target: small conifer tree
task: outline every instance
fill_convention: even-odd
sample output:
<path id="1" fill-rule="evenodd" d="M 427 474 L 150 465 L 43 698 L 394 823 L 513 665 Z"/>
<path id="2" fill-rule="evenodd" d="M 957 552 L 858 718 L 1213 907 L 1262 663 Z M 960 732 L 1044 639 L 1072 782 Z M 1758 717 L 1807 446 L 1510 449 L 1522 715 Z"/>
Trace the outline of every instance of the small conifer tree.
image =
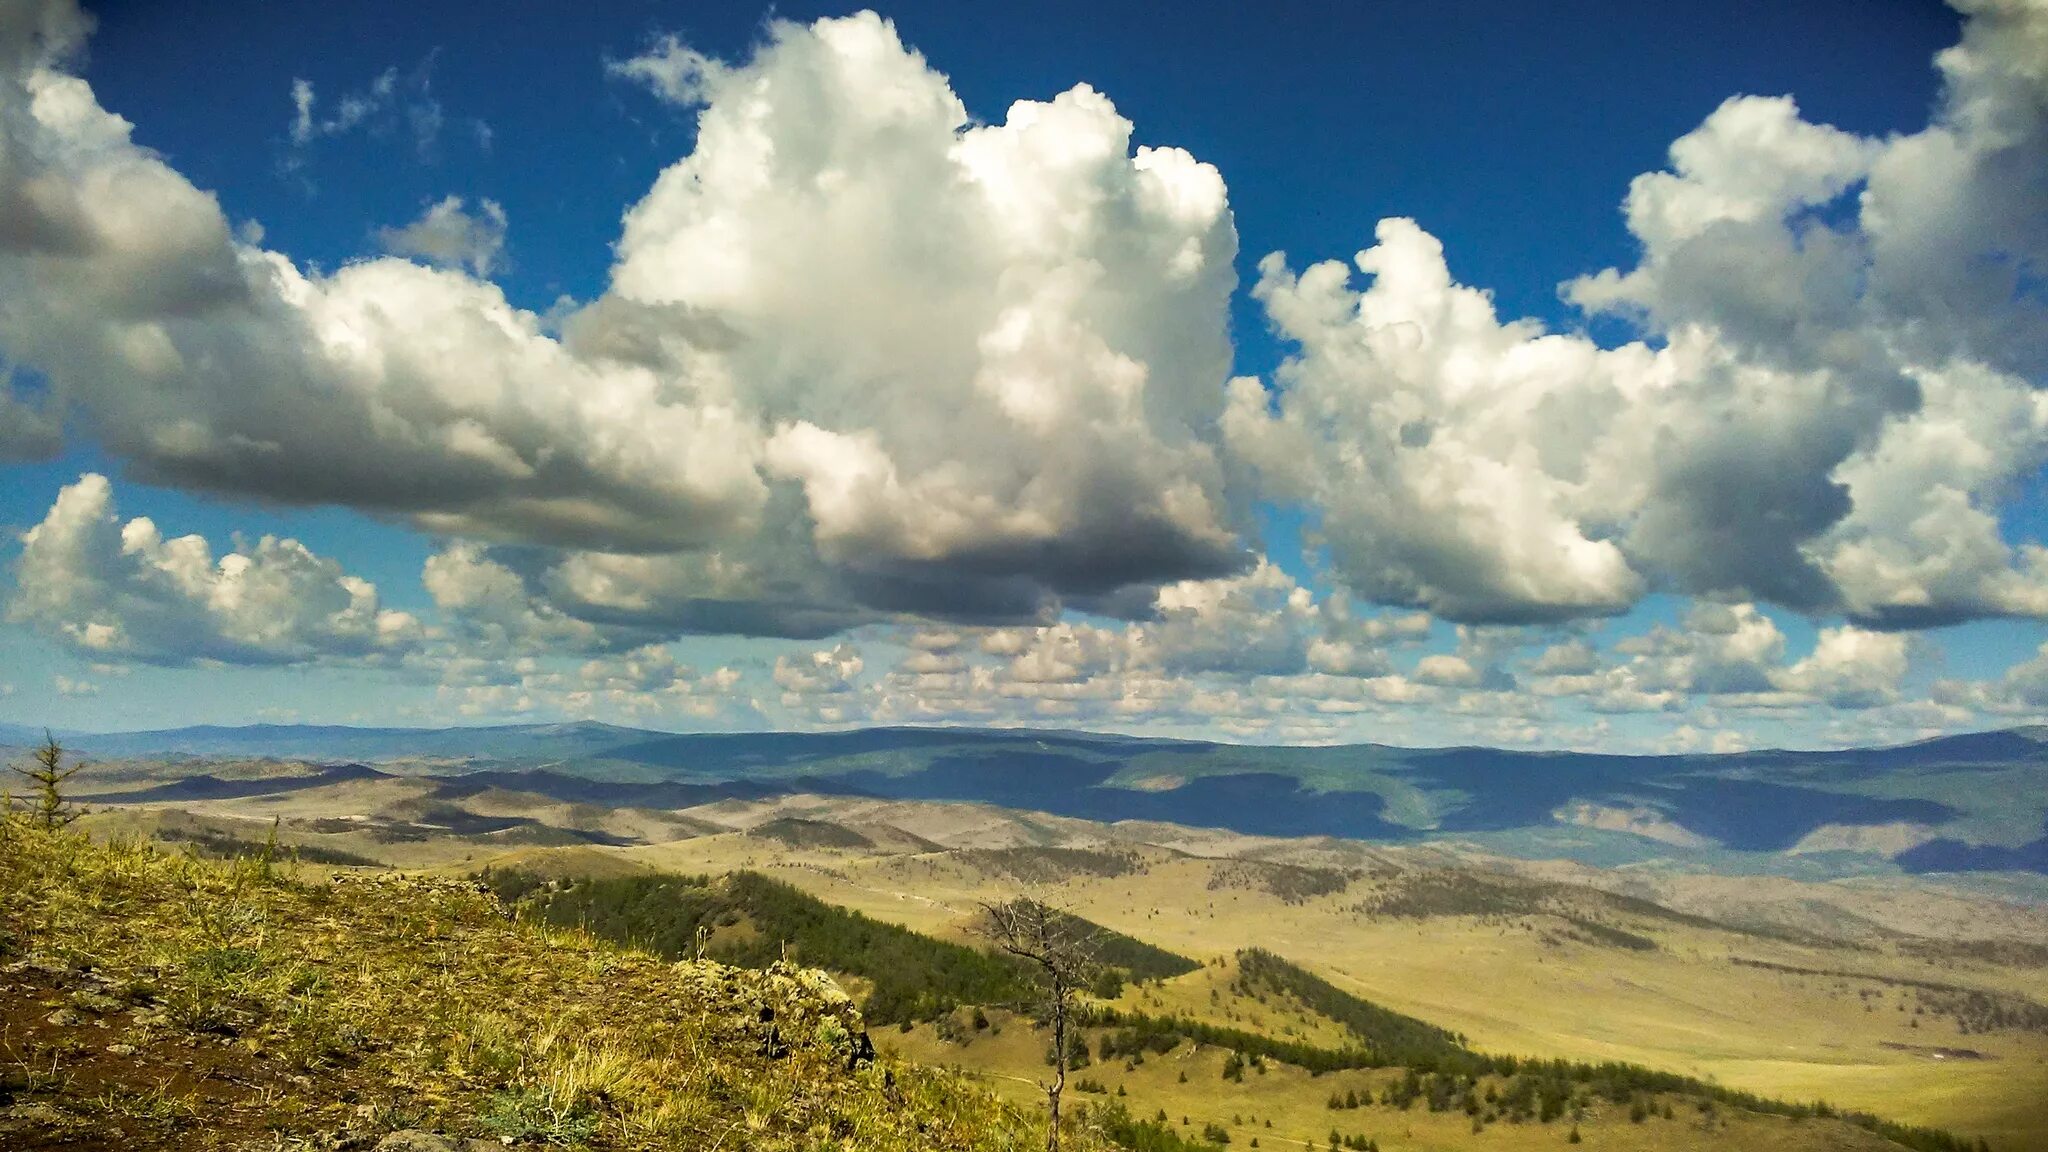
<path id="1" fill-rule="evenodd" d="M 29 765 L 10 765 L 12 770 L 28 782 L 31 793 L 25 804 L 30 824 L 47 829 L 59 829 L 67 826 L 84 813 L 65 796 L 65 786 L 85 765 L 75 760 L 66 767 L 62 747 L 46 729 L 44 744 L 33 750 Z"/>

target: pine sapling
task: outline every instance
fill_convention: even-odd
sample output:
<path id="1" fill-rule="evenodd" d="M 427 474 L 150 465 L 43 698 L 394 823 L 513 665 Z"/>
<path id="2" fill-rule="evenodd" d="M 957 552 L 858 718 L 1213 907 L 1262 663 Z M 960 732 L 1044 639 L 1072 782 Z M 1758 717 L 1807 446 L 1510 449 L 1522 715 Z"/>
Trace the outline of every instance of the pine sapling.
<path id="1" fill-rule="evenodd" d="M 32 751 L 30 765 L 10 765 L 11 769 L 29 783 L 31 794 L 25 805 L 30 824 L 45 829 L 59 829 L 67 826 L 85 813 L 73 805 L 65 795 L 65 786 L 85 765 L 75 759 L 69 766 L 65 766 L 63 748 L 46 729 L 45 743 Z"/>

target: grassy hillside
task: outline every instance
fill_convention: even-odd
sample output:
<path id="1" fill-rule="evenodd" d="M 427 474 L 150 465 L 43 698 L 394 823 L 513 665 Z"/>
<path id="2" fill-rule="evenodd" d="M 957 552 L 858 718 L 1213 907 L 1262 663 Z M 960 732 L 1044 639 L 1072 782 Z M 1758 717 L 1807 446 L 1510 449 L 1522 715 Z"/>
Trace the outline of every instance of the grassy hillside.
<path id="1" fill-rule="evenodd" d="M 1343 1071 L 1317 1076 L 1282 1062 L 1234 1065 L 1227 1049 L 1183 1043 L 1162 1053 L 1148 1051 L 1143 1061 L 1099 1061 L 1078 1073 L 1078 1081 L 1103 1090 L 1079 1097 L 1125 1104 L 1132 1115 L 1156 1117 L 1164 1111 L 1169 1132 L 1199 1142 L 1209 1130 L 1229 1135 L 1231 1152 L 1257 1145 L 1262 1150 L 1327 1152 L 1333 1133 L 1350 1148 L 1370 1140 L 1385 1152 L 1527 1152 L 1566 1147 L 1574 1126 L 1582 1133 L 1582 1146 L 1614 1152 L 1898 1152 L 1899 1145 L 1835 1119 L 1783 1117 L 1718 1107 L 1704 1112 L 1683 1098 L 1644 1096 L 1642 1121 L 1632 1119 L 1634 1103 L 1616 1104 L 1603 1097 L 1578 1094 L 1565 1114 L 1543 1123 L 1540 1099 L 1528 1097 L 1537 1114 L 1520 1113 L 1519 1090 L 1503 1078 L 1480 1078 L 1474 1085 L 1480 1124 L 1463 1110 L 1463 1091 L 1439 1097 L 1451 1106 L 1432 1107 L 1429 1078 L 1422 1076 L 1417 1096 L 1404 1107 L 1406 1073 L 1392 1069 Z M 925 1025 L 906 1036 L 888 1035 L 883 1042 L 922 1062 L 951 1062 L 982 1074 L 991 1086 L 1022 1102 L 1033 1090 L 1028 1081 L 1042 1070 L 1043 1039 L 1009 1017 L 997 1017 L 988 1032 L 942 1034 Z"/>
<path id="2" fill-rule="evenodd" d="M 1043 1142 L 1032 1117 L 942 1073 L 870 1058 L 857 1011 L 823 974 L 780 963 L 758 973 L 709 962 L 674 963 L 510 918 L 476 885 L 385 876 L 313 882 L 259 858 L 222 862 L 34 830 L 0 816 L 0 1147 L 124 1149 L 367 1147 L 381 1133 L 407 1127 L 593 1148 L 1014 1149 Z M 1091 1132 L 1076 1133 L 1077 1148 L 1098 1147 Z"/>
<path id="3" fill-rule="evenodd" d="M 611 810 L 603 826 L 647 840 L 630 846 L 512 847 L 518 828 L 472 836 L 379 823 L 424 796 L 500 819 L 527 812 L 508 798 L 551 805 L 530 814 L 557 825 L 582 803 L 515 789 L 487 773 L 461 777 L 464 795 L 433 791 L 452 781 L 387 776 L 249 797 L 106 807 L 86 819 L 97 835 L 259 841 L 272 830 L 304 851 L 330 850 L 465 876 L 494 858 L 557 875 L 761 872 L 836 906 L 957 943 L 975 904 L 1029 887 L 1092 921 L 1213 966 L 1193 976 L 1133 990 L 1118 1009 L 1192 1019 L 1338 1050 L 1358 1043 L 1325 1017 L 1269 990 L 1265 1003 L 1234 990 L 1236 950 L 1262 947 L 1373 1003 L 1465 1036 L 1479 1052 L 1641 1065 L 1778 1099 L 1827 1101 L 1903 1121 L 1988 1137 L 1996 1148 L 2032 1148 L 2048 1128 L 2048 1035 L 2029 1006 L 2048 1004 L 2048 919 L 2023 904 L 1957 893 L 1956 885 L 1895 878 L 1838 884 L 1696 874 L 1665 867 L 1605 871 L 1561 863 L 1511 864 L 1437 846 L 1259 839 L 1159 824 L 1104 825 L 984 806 L 808 795 L 719 802 L 680 814 Z M 716 830 L 717 834 L 665 833 L 656 816 Z M 251 766 L 222 766 L 221 780 L 267 775 Z"/>
<path id="4" fill-rule="evenodd" d="M 1736 1115 L 1752 1126 L 1768 1116 L 1799 1124 L 1824 1121 L 1829 1132 L 1858 1129 L 1878 1145 L 1955 1152 L 1976 1144 L 1933 1129 L 1899 1125 L 1817 1104 L 1786 1103 L 1631 1064 L 1519 1059 L 1476 1052 L 1462 1036 L 1363 999 L 1266 950 L 1245 949 L 1229 962 L 1234 974 L 1212 1012 L 1176 1013 L 1145 1009 L 1163 998 L 1145 989 L 1085 1012 L 1089 1048 L 1099 1066 L 1134 1072 L 1149 1058 L 1206 1051 L 1221 1053 L 1220 1078 L 1239 1082 L 1283 1066 L 1315 1076 L 1396 1068 L 1402 1074 L 1366 1096 L 1365 1107 L 1462 1115 L 1476 1136 L 1500 1125 L 1590 1122 L 1598 1112 L 1636 1124 L 1677 1109 L 1691 1115 Z M 683 955 L 697 947 L 699 926 L 708 930 L 707 951 L 739 963 L 763 964 L 786 952 L 850 975 L 873 987 L 871 1017 L 904 1023 L 938 1021 L 936 1032 L 982 1054 L 1017 1056 L 1012 1044 L 976 1042 L 972 1036 L 990 1027 L 986 1012 L 955 1020 L 953 1009 L 1018 1003 L 1028 995 L 1021 973 L 999 958 L 830 905 L 787 885 L 747 871 L 719 878 L 654 875 L 548 882 L 531 873 L 493 872 L 487 878 L 505 896 L 536 917 Z M 1258 1028 L 1246 1006 L 1278 1002 L 1298 1016 L 1324 1021 L 1323 1042 Z M 1195 963 L 1127 938 L 1123 952 L 1180 962 L 1171 969 L 1147 968 L 1157 980 L 1207 973 Z M 1026 1060 L 981 1065 L 984 1070 L 1027 1082 L 1039 1073 L 1027 1055 L 1044 1047 L 1040 1036 L 1026 1042 Z M 1108 1090 L 1108 1082 L 1092 1071 L 1077 1083 Z M 1018 1019 L 1009 1031 L 1035 1037 L 1031 1021 Z M 1129 1101 L 1143 1110 L 1155 1097 L 1139 1094 Z"/>
<path id="5" fill-rule="evenodd" d="M 1456 1048 L 1461 1058 L 1439 1062 L 1465 1071 L 1423 1072 L 1413 1067 L 1384 1067 L 1367 1047 L 1315 1050 L 1302 1044 L 1277 1044 L 1260 1034 L 1183 1019 L 1104 1014 L 1082 1032 L 1094 1056 L 1075 1080 L 1081 1092 L 1154 1119 L 1155 1129 L 1136 1139 L 1241 1147 L 1329 1149 L 1353 1148 L 1411 1152 L 1481 1149 L 1514 1152 L 1573 1144 L 1630 1152 L 1703 1152 L 1731 1148 L 1754 1152 L 1895 1152 L 1899 1149 L 1970 1150 L 1987 1146 L 1931 1130 L 1902 1128 L 1817 1105 L 1787 1105 L 1636 1067 L 1492 1058 Z M 885 1046 L 978 1073 L 1000 1090 L 1022 1100 L 1040 1065 L 1045 1033 L 1023 1018 L 992 1012 L 987 1027 L 970 1029 L 953 1020 L 885 1039 Z"/>
<path id="6" fill-rule="evenodd" d="M 1577 884 L 1569 891 L 1497 878 L 1516 898 L 1505 912 L 1456 912 L 1428 900 L 1402 916 L 1369 911 L 1380 896 L 1419 895 L 1404 878 L 1448 866 L 1451 861 L 1414 849 L 1375 850 L 1381 862 L 1342 891 L 1301 901 L 1265 889 L 1213 883 L 1239 862 L 1148 852 L 1142 868 L 1111 877 L 1084 873 L 1046 891 L 1080 915 L 1181 954 L 1206 957 L 1212 965 L 1195 974 L 1131 991 L 1113 1005 L 1120 1011 L 1193 1020 L 1337 1050 L 1360 1045 L 1350 1031 L 1267 989 L 1264 1002 L 1240 991 L 1231 952 L 1259 947 L 1283 956 L 1358 998 L 1467 1037 L 1476 1052 L 1644 1067 L 1777 1100 L 1829 1102 L 1895 1120 L 1986 1138 L 2002 1151 L 2040 1146 L 2048 1101 L 2037 1089 L 2048 1054 L 2039 1035 L 2013 1028 L 1963 1035 L 1957 1022 L 1894 987 L 1745 966 L 1731 957 L 1980 988 L 2045 1003 L 2042 970 L 1959 956 L 1924 961 L 1875 939 L 1869 946 L 1826 945 L 1723 928 L 1738 907 L 1715 901 L 1698 917 Z M 736 838 L 716 837 L 622 852 L 643 867 L 710 872 L 756 867 L 829 902 L 929 934 L 952 937 L 966 909 L 1016 888 L 1007 870 L 978 869 L 965 853 L 876 858 L 764 852 Z M 1127 1085 L 1136 1115 L 1163 1107 L 1201 1122 L 1266 1112 L 1259 1099 L 1292 1076 L 1280 1065 L 1240 1086 L 1159 1081 L 1160 1058 L 1150 1057 L 1133 1073 L 1097 1066 L 1088 1073 L 1111 1087 Z M 1043 1074 L 1043 1041 L 962 1030 L 954 1024 L 886 1038 L 921 1060 L 952 1062 L 987 1072 L 1001 1091 Z M 1702 1147 L 1828 1147 L 1799 1136 L 1849 1127 L 1812 1117 L 1773 1127 L 1755 1114 L 1720 1108 L 1748 1144 L 1689 1128 Z M 1376 1082 L 1370 1069 L 1311 1077 L 1297 1094 L 1294 1139 L 1317 1135 L 1330 1078 Z M 1417 1139 L 1383 1147 L 1464 1147 L 1470 1133 L 1425 1135 L 1419 1113 L 1399 1116 Z M 1654 939 L 1651 950 L 1595 937 L 1579 920 Z M 1786 882 L 1774 898 L 1812 902 L 1850 894 Z M 1664 1144 L 1629 1126 L 1632 1137 L 1608 1147 L 1682 1147 L 1668 1127 Z M 1971 906 L 1989 927 L 2000 913 L 1980 904 Z M 1488 1139 L 1501 1144 L 1508 1129 L 1490 1127 Z"/>
<path id="7" fill-rule="evenodd" d="M 603 938 L 644 948 L 666 957 L 695 956 L 701 940 L 704 954 L 735 964 L 760 967 L 783 957 L 859 978 L 870 990 L 862 1006 L 865 1017 L 878 1024 L 935 1019 L 961 1005 L 1015 1004 L 1031 999 L 1030 973 L 1018 960 L 917 933 L 822 901 L 791 886 L 745 870 L 723 877 L 645 875 L 549 882 L 533 872 L 488 869 L 481 880 L 524 915 L 555 926 L 583 928 Z M 1101 958 L 1112 968 L 1099 992 L 1112 997 L 1123 979 L 1160 979 L 1195 970 L 1199 964 L 1123 935 L 1101 929 Z"/>

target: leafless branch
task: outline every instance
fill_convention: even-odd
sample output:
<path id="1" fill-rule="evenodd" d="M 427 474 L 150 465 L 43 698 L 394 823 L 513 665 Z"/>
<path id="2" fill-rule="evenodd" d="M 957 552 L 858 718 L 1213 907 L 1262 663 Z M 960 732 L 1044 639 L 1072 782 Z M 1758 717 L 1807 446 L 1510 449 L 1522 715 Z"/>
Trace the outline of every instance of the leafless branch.
<path id="1" fill-rule="evenodd" d="M 1052 1024 L 1054 1078 L 1042 1086 L 1049 1103 L 1048 1152 L 1058 1152 L 1061 1120 L 1061 1097 L 1065 1086 L 1069 1060 L 1068 1034 L 1076 991 L 1086 987 L 1098 968 L 1102 936 L 1100 930 L 1086 921 L 1037 899 L 1021 897 L 998 903 L 982 902 L 981 934 L 1002 951 L 1032 964 L 1038 971 L 1040 986 L 1040 1009 Z"/>

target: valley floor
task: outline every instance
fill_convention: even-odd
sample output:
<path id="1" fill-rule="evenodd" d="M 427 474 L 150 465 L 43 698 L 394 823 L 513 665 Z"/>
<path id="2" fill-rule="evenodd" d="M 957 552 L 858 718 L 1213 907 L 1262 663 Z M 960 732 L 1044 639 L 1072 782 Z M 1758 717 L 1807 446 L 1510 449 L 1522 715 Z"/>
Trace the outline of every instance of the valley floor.
<path id="1" fill-rule="evenodd" d="M 1216 957 L 1242 947 L 1264 947 L 1323 973 L 1348 991 L 1463 1034 L 1482 1051 L 1648 1065 L 1776 1098 L 1813 1100 L 1988 1138 L 2001 1148 L 2048 1147 L 2048 1011 L 2023 1026 L 1976 1031 L 1965 1019 L 1929 1008 L 1955 1001 L 1923 985 L 1987 990 L 2033 1005 L 2048 1003 L 2048 968 L 2005 965 L 1955 955 L 1923 960 L 1894 947 L 1777 938 L 1670 920 L 1630 921 L 1657 945 L 1644 951 L 1599 942 L 1550 914 L 1378 917 L 1358 912 L 1373 883 L 1361 880 L 1336 893 L 1296 901 L 1232 879 L 1228 867 L 1206 859 L 1163 857 L 1115 878 L 1077 875 L 1031 887 L 1098 923 L 1192 957 Z M 618 852 L 625 860 L 691 873 L 755 867 L 867 915 L 941 934 L 954 933 L 979 901 L 1017 890 L 1018 878 L 954 855 L 901 857 L 784 849 L 749 837 L 710 837 Z"/>
<path id="2" fill-rule="evenodd" d="M 1320 974 L 1345 991 L 1459 1033 L 1484 1052 L 1639 1064 L 1774 1098 L 1829 1104 L 1950 1131 L 2014 1152 L 2048 1144 L 2048 910 L 1943 889 L 1937 881 L 1819 883 L 1505 861 L 1446 846 L 1390 847 L 1324 839 L 1276 840 L 1166 825 L 1109 825 L 978 805 L 791 796 L 663 811 L 612 809 L 490 791 L 449 803 L 426 782 L 386 778 L 215 799 L 112 805 L 91 819 L 99 834 L 154 834 L 185 845 L 258 841 L 270 831 L 341 866 L 372 861 L 460 876 L 508 862 L 564 874 L 763 872 L 837 905 L 944 938 L 959 939 L 980 901 L 1030 892 L 1107 927 L 1214 966 L 1244 948 L 1265 948 Z M 1257 1137 L 1262 1147 L 1368 1130 L 1387 1148 L 1517 1146 L 1564 1140 L 1562 1129 L 1496 1124 L 1475 1136 L 1468 1117 L 1415 1111 L 1330 1113 L 1324 1083 L 1281 1067 L 1240 1087 L 1204 1070 L 1205 1052 L 1166 1072 L 1167 1060 L 1093 1074 L 1138 1112 L 1224 1125 L 1238 1147 Z M 1658 1115 L 1638 1123 L 1594 1116 L 1585 1127 L 1612 1147 L 1862 1147 L 1860 1131 L 1812 1142 L 1824 1125 L 1765 1117 Z M 1019 1028 L 958 1043 L 925 1026 L 882 1039 L 918 1060 L 960 1065 L 1021 1102 L 1044 1069 Z M 1231 996 L 1210 968 L 1143 991 L 1143 1007 L 1308 1039 L 1329 1038 L 1330 1022 Z M 464 820 L 516 820 L 506 831 L 458 830 Z"/>

